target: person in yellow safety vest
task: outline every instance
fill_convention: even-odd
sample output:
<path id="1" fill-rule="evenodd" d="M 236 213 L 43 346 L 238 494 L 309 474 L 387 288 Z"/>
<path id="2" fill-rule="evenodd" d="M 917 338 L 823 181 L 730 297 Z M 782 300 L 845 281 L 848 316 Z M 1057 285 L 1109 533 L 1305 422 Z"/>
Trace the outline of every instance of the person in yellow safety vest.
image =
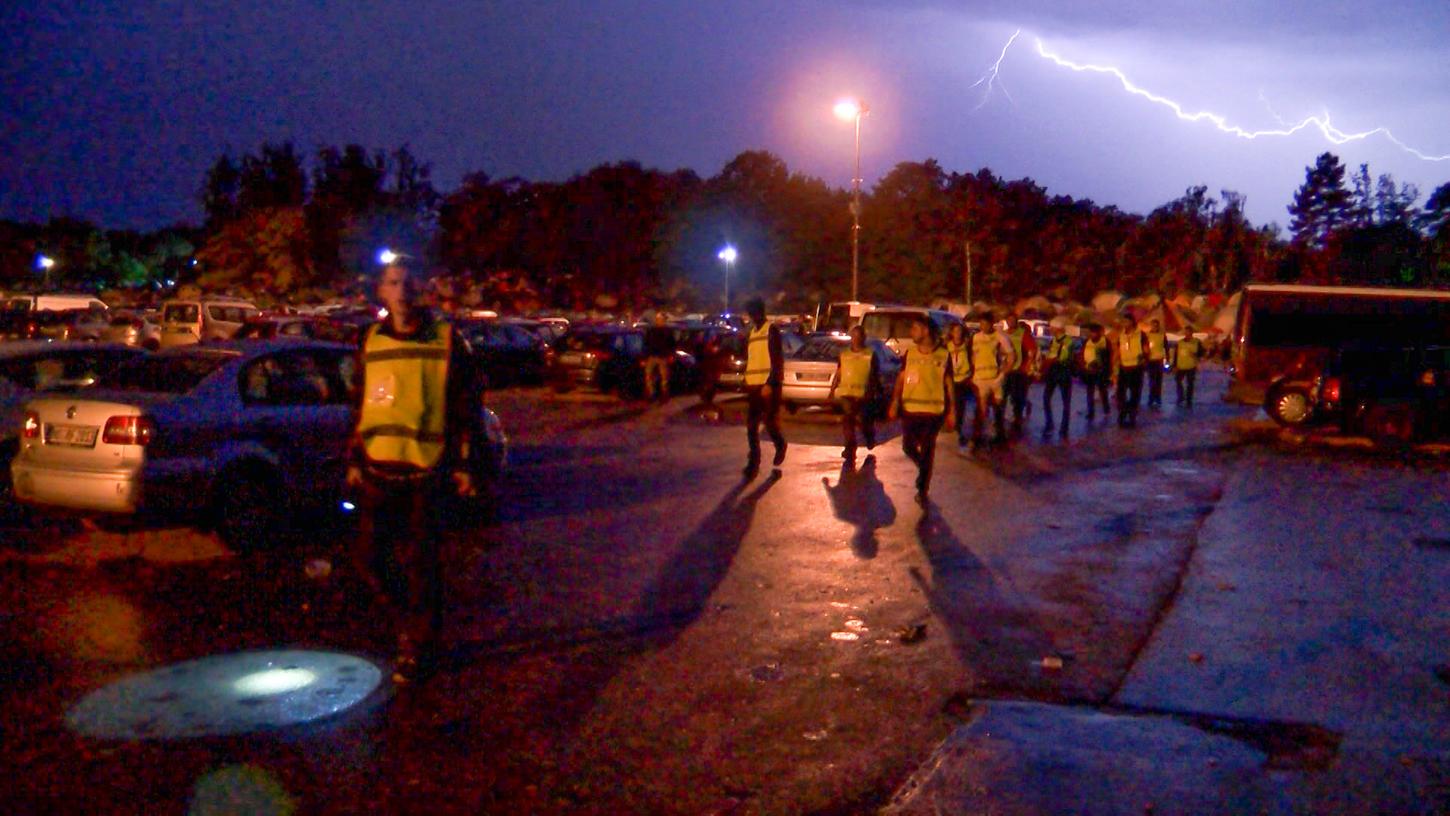
<path id="1" fill-rule="evenodd" d="M 1043 431 L 1044 438 L 1054 431 L 1054 419 L 1052 409 L 1052 398 L 1055 392 L 1061 393 L 1062 419 L 1060 429 L 1061 438 L 1067 438 L 1070 424 L 1074 350 L 1073 339 L 1062 326 L 1049 325 L 1047 330 L 1051 340 L 1041 362 L 1045 368 L 1044 377 L 1043 407 L 1046 419 Z"/>
<path id="2" fill-rule="evenodd" d="M 1013 324 L 1007 332 L 1013 351 L 1013 363 L 1006 375 L 1004 386 L 1006 399 L 1011 402 L 1013 418 L 1013 431 L 1017 434 L 1021 434 L 1024 414 L 1030 412 L 1030 404 L 1028 400 L 1028 390 L 1033 371 L 1036 367 L 1039 349 L 1029 324 L 1021 320 L 1009 320 Z"/>
<path id="3" fill-rule="evenodd" d="M 478 425 L 476 377 L 464 344 L 450 324 L 418 306 L 419 283 L 413 271 L 398 263 L 390 263 L 380 272 L 376 293 L 388 316 L 364 332 L 358 359 L 361 383 L 357 423 L 349 447 L 346 485 L 357 494 L 358 532 L 351 553 L 354 570 L 372 592 L 372 601 L 391 615 L 397 646 L 393 680 L 400 685 L 419 678 L 429 667 L 442 619 L 442 581 L 438 545 L 438 509 L 431 506 L 446 488 L 464 497 L 475 495 L 470 462 L 479 451 L 473 443 L 482 438 Z"/>
<path id="4" fill-rule="evenodd" d="M 836 372 L 833 376 L 829 399 L 839 405 L 842 411 L 843 450 L 841 456 L 849 462 L 854 462 L 857 450 L 856 429 L 859 425 L 868 450 L 874 449 L 876 443 L 875 428 L 875 407 L 879 400 L 878 387 L 878 364 L 874 349 L 866 344 L 864 329 L 859 324 L 849 329 L 850 345 L 841 351 Z"/>
<path id="5" fill-rule="evenodd" d="M 995 426 L 994 444 L 1005 443 L 1006 435 L 1004 425 L 1004 387 L 1006 376 L 1014 361 L 1012 344 L 1007 335 L 993 325 L 992 317 L 984 315 L 980 320 L 979 331 L 972 337 L 968 356 L 969 376 L 976 404 L 972 430 L 972 451 L 979 451 L 984 441 L 984 425 L 988 409 L 993 411 Z"/>
<path id="6" fill-rule="evenodd" d="M 934 460 L 936 439 L 944 425 L 950 425 L 954 420 L 953 380 L 950 355 L 939 343 L 935 328 L 926 315 L 913 315 L 910 330 L 914 345 L 908 346 L 903 357 L 903 368 L 897 380 L 889 411 L 889 418 L 901 418 L 903 452 L 918 466 L 915 501 L 924 508 L 927 501 Z"/>
<path id="7" fill-rule="evenodd" d="M 1142 396 L 1143 377 L 1147 359 L 1148 347 L 1146 335 L 1132 318 L 1125 318 L 1121 321 L 1119 332 L 1112 346 L 1116 388 L 1115 397 L 1118 407 L 1118 423 L 1120 427 L 1135 427 Z"/>
<path id="8" fill-rule="evenodd" d="M 1164 370 L 1167 358 L 1167 343 L 1166 336 L 1158 319 L 1152 319 L 1148 330 L 1145 334 L 1148 348 L 1147 355 L 1148 397 L 1147 402 L 1149 409 L 1160 408 L 1162 403 L 1162 390 Z"/>
<path id="9" fill-rule="evenodd" d="M 953 375 L 954 410 L 959 453 L 965 452 L 968 438 L 967 429 L 966 403 L 972 392 L 970 377 L 971 368 L 969 360 L 970 350 L 970 341 L 965 325 L 961 323 L 953 323 L 949 328 L 945 346 L 951 359 Z"/>
<path id="10" fill-rule="evenodd" d="M 779 327 L 766 320 L 764 301 L 754 297 L 745 306 L 750 322 L 747 338 L 746 366 L 744 377 L 747 402 L 747 436 L 749 447 L 748 462 L 743 472 L 748 480 L 758 473 L 760 458 L 759 428 L 762 422 L 775 447 L 773 464 L 778 468 L 785 460 L 787 445 L 780 428 L 779 417 L 784 366 L 784 355 Z"/>
<path id="11" fill-rule="evenodd" d="M 1110 416 L 1108 389 L 1110 379 L 1111 357 L 1110 345 L 1101 324 L 1090 322 L 1087 326 L 1088 336 L 1084 343 L 1081 355 L 1081 378 L 1087 388 L 1087 404 L 1086 419 L 1090 423 L 1094 420 L 1097 401 L 1100 397 L 1104 417 Z"/>
<path id="12" fill-rule="evenodd" d="M 1177 404 L 1192 408 L 1197 372 L 1200 361 L 1204 353 L 1204 343 L 1189 332 L 1175 346 L 1172 357 L 1172 365 L 1174 372 L 1177 397 Z"/>

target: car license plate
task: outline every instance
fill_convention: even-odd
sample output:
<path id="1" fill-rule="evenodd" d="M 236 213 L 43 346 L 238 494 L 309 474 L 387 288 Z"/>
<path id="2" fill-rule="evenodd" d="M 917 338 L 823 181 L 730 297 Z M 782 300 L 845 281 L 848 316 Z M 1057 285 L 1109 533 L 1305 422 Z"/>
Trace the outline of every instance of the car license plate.
<path id="1" fill-rule="evenodd" d="M 826 382 L 830 380 L 832 374 L 826 373 L 797 373 L 797 380 L 805 382 Z"/>
<path id="2" fill-rule="evenodd" d="M 53 444 L 84 447 L 93 447 L 96 441 L 98 428 L 93 427 L 66 425 L 47 425 L 46 444 Z"/>

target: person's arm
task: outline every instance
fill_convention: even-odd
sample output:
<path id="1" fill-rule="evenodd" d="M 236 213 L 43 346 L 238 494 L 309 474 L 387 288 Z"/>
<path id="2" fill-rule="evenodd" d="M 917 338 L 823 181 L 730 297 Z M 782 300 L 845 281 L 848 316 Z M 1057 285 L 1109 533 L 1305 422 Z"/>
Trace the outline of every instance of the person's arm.
<path id="1" fill-rule="evenodd" d="M 470 470 L 479 452 L 475 443 L 482 437 L 479 426 L 482 391 L 477 380 L 474 362 L 466 350 L 465 342 L 455 329 L 452 335 L 446 389 L 445 425 L 446 431 L 445 451 L 438 467 L 448 471 Z"/>
<path id="2" fill-rule="evenodd" d="M 905 377 L 905 357 L 903 357 L 903 367 L 902 371 L 896 379 L 892 397 L 888 409 L 888 419 L 896 419 L 900 411 L 900 407 L 904 391 Z"/>
<path id="3" fill-rule="evenodd" d="M 771 371 L 769 377 L 768 384 L 778 388 L 783 381 L 783 371 L 784 363 L 783 344 L 780 328 L 772 323 L 768 337 L 768 345 Z"/>
<path id="4" fill-rule="evenodd" d="M 954 387 L 954 370 L 951 355 L 948 354 L 943 375 L 944 381 L 944 400 L 946 421 L 948 425 L 954 424 L 955 398 Z"/>
<path id="5" fill-rule="evenodd" d="M 1016 353 L 1010 338 L 1003 331 L 997 330 L 996 336 L 1002 359 L 999 369 L 1002 372 L 1015 371 L 1017 362 Z"/>

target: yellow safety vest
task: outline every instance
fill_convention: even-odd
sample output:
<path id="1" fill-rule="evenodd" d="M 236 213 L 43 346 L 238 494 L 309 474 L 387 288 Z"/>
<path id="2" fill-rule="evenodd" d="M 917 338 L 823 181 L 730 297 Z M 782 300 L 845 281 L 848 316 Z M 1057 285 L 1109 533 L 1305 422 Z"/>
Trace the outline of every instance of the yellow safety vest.
<path id="1" fill-rule="evenodd" d="M 1066 365 L 1071 362 L 1072 346 L 1070 338 L 1064 336 L 1060 336 L 1053 339 L 1049 347 L 1047 356 L 1049 360 L 1058 365 Z"/>
<path id="2" fill-rule="evenodd" d="M 1148 357 L 1150 361 L 1155 361 L 1160 363 L 1165 359 L 1166 353 L 1166 335 L 1163 333 L 1151 333 L 1147 333 L 1148 347 Z"/>
<path id="3" fill-rule="evenodd" d="M 972 360 L 973 364 L 972 379 L 979 382 L 994 380 L 1001 374 L 1001 363 L 999 342 L 994 332 L 980 332 L 972 337 Z"/>
<path id="4" fill-rule="evenodd" d="M 1178 371 L 1189 371 L 1197 368 L 1202 350 L 1202 342 L 1196 338 L 1189 336 L 1180 341 L 1177 345 L 1175 366 Z"/>
<path id="5" fill-rule="evenodd" d="M 1135 329 L 1121 335 L 1118 342 L 1120 366 L 1129 368 L 1141 366 L 1143 360 L 1144 352 L 1141 332 Z"/>
<path id="6" fill-rule="evenodd" d="M 748 335 L 747 356 L 747 363 L 744 377 L 746 386 L 762 386 L 768 382 L 771 372 L 771 365 L 769 344 L 770 324 L 766 323 L 752 330 Z"/>
<path id="7" fill-rule="evenodd" d="M 905 412 L 916 414 L 945 414 L 946 384 L 946 370 L 949 363 L 949 356 L 946 350 L 939 346 L 929 353 L 924 354 L 913 345 L 907 349 L 902 376 L 905 378 L 902 395 L 902 407 Z"/>
<path id="8" fill-rule="evenodd" d="M 1025 332 L 1021 327 L 1015 327 L 1007 333 L 1013 349 L 1014 354 L 1014 358 L 1020 365 L 1024 359 L 1024 347 L 1023 347 Z"/>
<path id="9" fill-rule="evenodd" d="M 1087 340 L 1084 346 L 1084 365 L 1090 370 L 1099 370 L 1107 353 L 1107 341 L 1105 337 L 1098 340 Z"/>
<path id="10" fill-rule="evenodd" d="M 869 347 L 858 351 L 848 348 L 842 350 L 839 360 L 839 381 L 835 390 L 838 397 L 861 398 L 865 396 L 868 386 L 873 352 Z"/>
<path id="11" fill-rule="evenodd" d="M 965 341 L 959 345 L 948 341 L 945 346 L 951 359 L 953 370 L 953 382 L 960 383 L 969 379 L 970 371 L 968 360 L 969 344 Z"/>
<path id="12" fill-rule="evenodd" d="M 363 400 L 357 431 L 368 459 L 375 462 L 409 464 L 426 470 L 437 464 L 444 452 L 445 440 L 448 365 L 452 339 L 451 325 L 437 320 L 431 327 L 431 335 L 425 330 L 426 340 L 402 340 L 383 334 L 376 325 L 369 330 L 363 349 Z"/>

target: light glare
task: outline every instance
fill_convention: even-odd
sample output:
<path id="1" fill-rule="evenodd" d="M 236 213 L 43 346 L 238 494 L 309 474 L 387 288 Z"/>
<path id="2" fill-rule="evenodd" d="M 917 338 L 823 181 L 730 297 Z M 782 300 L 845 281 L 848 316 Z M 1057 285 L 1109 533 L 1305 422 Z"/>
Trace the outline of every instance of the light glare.
<path id="1" fill-rule="evenodd" d="M 237 693 L 250 697 L 277 695 L 307 687 L 316 681 L 316 675 L 309 670 L 297 668 L 283 668 L 281 669 L 268 669 L 243 676 L 234 681 L 233 688 Z"/>
<path id="2" fill-rule="evenodd" d="M 389 248 L 383 248 L 378 254 L 378 260 L 381 265 L 390 265 L 396 262 L 400 256 Z"/>
<path id="3" fill-rule="evenodd" d="M 717 257 L 727 263 L 734 263 L 738 256 L 737 250 L 732 246 L 727 246 L 719 252 Z"/>
<path id="4" fill-rule="evenodd" d="M 862 111 L 862 107 L 858 101 L 853 99 L 844 99 L 837 102 L 834 108 L 834 112 L 837 117 L 843 120 L 850 121 L 858 117 Z"/>

